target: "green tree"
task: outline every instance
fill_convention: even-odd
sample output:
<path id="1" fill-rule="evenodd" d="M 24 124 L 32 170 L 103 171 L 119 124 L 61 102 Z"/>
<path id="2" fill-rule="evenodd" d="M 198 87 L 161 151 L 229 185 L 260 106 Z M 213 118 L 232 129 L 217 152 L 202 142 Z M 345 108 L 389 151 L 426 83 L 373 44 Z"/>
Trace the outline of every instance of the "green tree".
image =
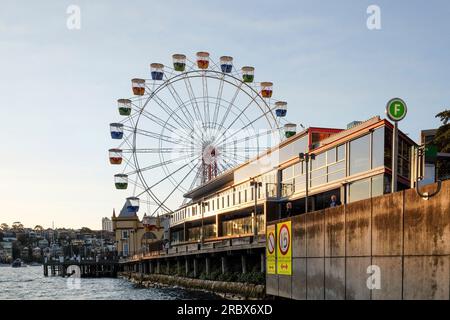
<path id="1" fill-rule="evenodd" d="M 450 153 L 450 122 L 449 124 L 450 116 L 450 110 L 445 110 L 436 115 L 436 118 L 440 118 L 442 125 L 438 128 L 434 139 L 434 143 L 439 151 L 443 153 Z M 444 179 L 450 176 L 450 160 L 446 159 L 447 160 L 438 160 L 436 165 L 438 174 L 439 177 Z"/>
<path id="2" fill-rule="evenodd" d="M 3 222 L 0 226 L 1 230 L 4 231 L 8 231 L 9 229 L 9 228 L 8 224 L 4 223 Z"/>
<path id="3" fill-rule="evenodd" d="M 443 123 L 438 129 L 435 136 L 434 142 L 440 151 L 441 152 L 450 152 L 450 122 L 449 124 L 450 116 L 450 110 L 445 110 L 436 115 L 436 118 L 440 118 L 440 121 Z"/>
<path id="4" fill-rule="evenodd" d="M 14 222 L 12 225 L 12 227 L 13 231 L 18 232 L 23 232 L 24 228 L 23 224 L 20 222 Z"/>
<path id="5" fill-rule="evenodd" d="M 82 234 L 87 233 L 92 233 L 92 230 L 87 227 L 82 227 L 80 230 L 81 235 Z"/>

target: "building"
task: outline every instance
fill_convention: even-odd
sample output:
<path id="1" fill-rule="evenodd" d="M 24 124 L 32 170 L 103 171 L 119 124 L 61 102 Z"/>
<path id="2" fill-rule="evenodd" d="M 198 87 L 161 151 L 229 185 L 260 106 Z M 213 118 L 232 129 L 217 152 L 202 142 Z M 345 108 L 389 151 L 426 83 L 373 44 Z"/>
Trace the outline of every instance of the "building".
<path id="1" fill-rule="evenodd" d="M 1 251 L 0 258 L 3 262 L 9 262 L 12 260 L 13 256 L 13 242 L 15 241 L 2 241 L 0 244 Z"/>
<path id="2" fill-rule="evenodd" d="M 105 217 L 103 218 L 102 219 L 102 230 L 104 231 L 113 232 L 113 225 L 111 219 L 107 218 L 109 217 Z"/>
<path id="3" fill-rule="evenodd" d="M 117 218 L 113 210 L 112 225 L 114 231 L 117 251 L 120 257 L 126 257 L 141 253 L 152 251 L 157 251 L 163 248 L 168 239 L 169 222 L 169 218 L 167 215 L 154 217 L 144 215 L 143 219 L 141 221 L 135 212 L 131 213 L 127 210 L 128 204 L 128 199 Z"/>
<path id="4" fill-rule="evenodd" d="M 437 131 L 437 129 L 431 129 L 427 130 L 421 130 L 421 145 L 424 146 L 423 171 L 422 173 L 423 177 L 421 184 L 422 185 L 433 183 L 439 180 L 445 180 L 450 178 L 450 170 L 448 170 L 450 161 L 450 154 L 441 152 L 434 143 L 434 139 Z"/>
<path id="5" fill-rule="evenodd" d="M 289 201 L 292 205 L 292 215 L 305 213 L 306 192 L 308 179 L 308 211 L 318 210 L 330 206 L 330 196 L 335 195 L 341 203 L 349 203 L 391 192 L 392 160 L 392 136 L 393 126 L 389 121 L 375 117 L 363 122 L 352 122 L 346 130 L 310 127 L 287 139 L 277 146 L 255 158 L 222 174 L 185 194 L 189 202 L 170 214 L 170 242 L 172 247 L 192 243 L 208 243 L 230 238 L 261 236 L 265 233 L 266 222 L 286 217 L 286 205 Z M 397 191 L 413 187 L 416 179 L 414 172 L 417 146 L 407 135 L 399 131 Z M 310 161 L 308 171 L 305 162 L 299 159 L 299 152 L 314 154 L 316 159 Z"/>

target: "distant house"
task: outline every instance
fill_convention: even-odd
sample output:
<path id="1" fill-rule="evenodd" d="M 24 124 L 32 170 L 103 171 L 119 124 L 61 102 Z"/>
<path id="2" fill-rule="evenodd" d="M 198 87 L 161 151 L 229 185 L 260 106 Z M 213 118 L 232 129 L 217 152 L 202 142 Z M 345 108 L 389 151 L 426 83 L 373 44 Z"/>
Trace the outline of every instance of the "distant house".
<path id="1" fill-rule="evenodd" d="M 42 239 L 38 241 L 38 247 L 42 249 L 47 248 L 49 245 L 49 241 L 46 239 Z"/>

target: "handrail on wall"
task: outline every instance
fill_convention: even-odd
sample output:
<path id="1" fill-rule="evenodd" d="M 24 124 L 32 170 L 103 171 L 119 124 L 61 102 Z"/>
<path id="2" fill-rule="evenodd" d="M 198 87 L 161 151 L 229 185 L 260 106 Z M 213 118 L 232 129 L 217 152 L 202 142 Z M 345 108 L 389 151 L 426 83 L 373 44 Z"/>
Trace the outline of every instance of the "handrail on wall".
<path id="1" fill-rule="evenodd" d="M 416 179 L 415 186 L 416 192 L 419 196 L 425 200 L 427 200 L 437 195 L 440 191 L 442 186 L 442 182 L 441 180 L 437 180 L 438 185 L 436 191 L 430 194 L 427 192 L 423 193 L 421 192 L 419 187 L 419 183 L 423 178 L 423 176 L 419 176 L 419 163 L 423 161 L 425 145 L 422 145 L 418 147 L 418 151 L 416 165 Z"/>

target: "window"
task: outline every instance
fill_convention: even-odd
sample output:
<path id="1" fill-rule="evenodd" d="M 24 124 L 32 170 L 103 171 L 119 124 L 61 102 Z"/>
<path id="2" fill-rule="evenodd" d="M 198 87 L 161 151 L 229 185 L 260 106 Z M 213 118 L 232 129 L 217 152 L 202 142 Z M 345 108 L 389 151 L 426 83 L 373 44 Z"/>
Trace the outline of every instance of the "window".
<path id="1" fill-rule="evenodd" d="M 380 175 L 379 175 L 372 177 L 372 197 L 383 195 L 385 190 L 384 180 L 384 175 L 382 174 Z"/>
<path id="2" fill-rule="evenodd" d="M 365 199 L 370 198 L 371 179 L 370 178 L 362 180 L 358 181 L 357 181 L 350 184 L 349 189 L 349 202 L 353 202 Z"/>
<path id="3" fill-rule="evenodd" d="M 384 144 L 385 140 L 384 127 L 377 129 L 373 132 L 372 137 L 372 168 L 377 168 L 381 166 L 384 166 L 384 159 L 385 157 L 384 152 Z"/>
<path id="4" fill-rule="evenodd" d="M 366 135 L 362 137 L 354 140 L 350 142 L 350 175 L 352 175 L 366 171 L 370 170 L 370 163 L 369 159 L 370 151 L 370 135 Z"/>
<path id="5" fill-rule="evenodd" d="M 127 239 L 129 238 L 129 234 L 128 230 L 122 230 L 122 239 Z"/>
<path id="6" fill-rule="evenodd" d="M 351 184 L 349 188 L 349 202 L 352 202 L 379 196 L 390 192 L 390 176 L 381 174 L 363 180 L 357 181 Z"/>
<path id="7" fill-rule="evenodd" d="M 345 144 L 338 146 L 337 149 L 337 161 L 345 160 Z"/>
<path id="8" fill-rule="evenodd" d="M 128 256 L 129 250 L 128 243 L 123 243 L 123 254 L 124 256 Z"/>
<path id="9" fill-rule="evenodd" d="M 314 170 L 318 168 L 322 167 L 326 165 L 326 153 L 322 153 L 317 155 L 316 154 L 315 160 L 310 161 L 311 165 L 311 169 Z"/>
<path id="10" fill-rule="evenodd" d="M 331 164 L 336 162 L 336 148 L 332 148 L 334 149 L 329 150 L 325 153 L 327 153 L 327 164 Z"/>

